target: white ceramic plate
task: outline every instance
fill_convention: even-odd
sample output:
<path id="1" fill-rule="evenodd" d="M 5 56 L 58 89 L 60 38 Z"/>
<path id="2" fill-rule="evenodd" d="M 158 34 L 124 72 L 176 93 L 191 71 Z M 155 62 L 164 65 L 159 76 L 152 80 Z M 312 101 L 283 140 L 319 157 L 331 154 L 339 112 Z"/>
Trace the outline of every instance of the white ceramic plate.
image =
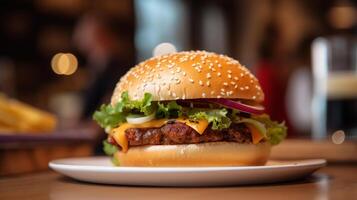
<path id="1" fill-rule="evenodd" d="M 158 186 L 208 186 L 231 185 L 253 184 L 274 183 L 299 179 L 308 176 L 316 170 L 326 165 L 326 161 L 322 159 L 305 160 L 297 161 L 270 161 L 264 166 L 228 167 L 116 167 L 112 166 L 108 157 L 87 157 L 85 158 L 74 158 L 54 160 L 49 163 L 49 166 L 56 171 L 67 176 L 81 181 L 106 184 L 135 185 Z"/>

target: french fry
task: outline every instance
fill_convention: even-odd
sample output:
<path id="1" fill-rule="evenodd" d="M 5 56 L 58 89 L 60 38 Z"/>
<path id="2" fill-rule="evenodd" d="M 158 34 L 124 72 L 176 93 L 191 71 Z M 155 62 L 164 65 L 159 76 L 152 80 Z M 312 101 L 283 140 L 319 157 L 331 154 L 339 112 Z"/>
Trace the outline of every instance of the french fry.
<path id="1" fill-rule="evenodd" d="M 40 133 L 51 132 L 56 128 L 57 120 L 55 116 L 47 112 L 43 111 L 24 103 L 20 102 L 16 100 L 6 98 L 4 95 L 0 95 L 0 131 L 8 132 L 12 132 L 14 130 L 17 132 L 23 132 Z"/>
<path id="2" fill-rule="evenodd" d="M 14 128 L 16 127 L 12 127 L 2 123 L 1 121 L 0 123 L 0 134 L 5 134 L 17 132 L 18 131 Z"/>
<path id="3" fill-rule="evenodd" d="M 16 133 L 17 131 L 17 130 L 11 127 L 6 128 L 8 127 L 0 127 L 0 136 L 1 134 L 5 134 Z"/>

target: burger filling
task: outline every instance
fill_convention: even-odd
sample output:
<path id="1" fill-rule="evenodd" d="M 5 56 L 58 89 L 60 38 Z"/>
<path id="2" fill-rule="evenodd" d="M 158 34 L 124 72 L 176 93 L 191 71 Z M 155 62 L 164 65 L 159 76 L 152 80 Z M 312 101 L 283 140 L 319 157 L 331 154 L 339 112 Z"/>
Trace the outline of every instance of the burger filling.
<path id="1" fill-rule="evenodd" d="M 127 92 L 122 92 L 121 99 L 116 105 L 102 105 L 100 109 L 94 113 L 93 118 L 97 121 L 99 125 L 105 129 L 108 134 L 108 139 L 103 142 L 105 152 L 110 155 L 119 150 L 125 152 L 132 146 L 153 145 L 186 144 L 223 141 L 252 144 L 256 144 L 262 142 L 268 142 L 274 145 L 278 144 L 285 138 L 287 129 L 283 123 L 279 123 L 270 120 L 269 116 L 265 114 L 259 115 L 229 107 L 213 103 L 204 99 L 169 101 L 156 102 L 152 100 L 152 95 L 147 92 L 141 100 L 131 100 Z"/>
<path id="2" fill-rule="evenodd" d="M 154 145 L 160 145 L 183 144 L 189 144 L 207 142 L 211 142 L 226 141 L 242 143 L 252 143 L 252 137 L 249 129 L 243 124 L 235 124 L 231 126 L 227 129 L 221 131 L 217 130 L 214 130 L 209 127 L 206 128 L 203 134 L 200 134 L 195 130 L 186 124 L 181 122 L 174 122 L 167 123 L 161 127 L 157 128 L 130 128 L 125 131 L 125 137 L 127 138 L 129 146 Z M 116 144 L 114 137 L 109 137 L 108 140 L 111 144 Z"/>

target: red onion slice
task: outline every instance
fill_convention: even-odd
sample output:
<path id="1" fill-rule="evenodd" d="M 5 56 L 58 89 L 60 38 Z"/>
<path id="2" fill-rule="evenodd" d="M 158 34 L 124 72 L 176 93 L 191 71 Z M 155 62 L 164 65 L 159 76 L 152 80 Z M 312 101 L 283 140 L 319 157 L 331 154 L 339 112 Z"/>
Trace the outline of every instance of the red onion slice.
<path id="1" fill-rule="evenodd" d="M 241 103 L 242 102 L 239 102 L 228 99 L 218 98 L 220 99 L 207 99 L 207 101 L 214 103 L 220 104 L 226 107 L 227 107 L 249 113 L 256 114 L 263 114 L 264 112 L 264 107 L 259 105 L 260 106 L 253 106 Z"/>

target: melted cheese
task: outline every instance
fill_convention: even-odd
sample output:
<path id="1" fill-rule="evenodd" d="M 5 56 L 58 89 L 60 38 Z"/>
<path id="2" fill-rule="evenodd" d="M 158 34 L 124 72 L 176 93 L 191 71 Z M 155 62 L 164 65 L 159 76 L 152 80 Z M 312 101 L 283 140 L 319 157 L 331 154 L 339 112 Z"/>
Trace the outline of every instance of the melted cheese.
<path id="1" fill-rule="evenodd" d="M 177 121 L 184 123 L 189 126 L 200 134 L 202 135 L 207 127 L 208 125 L 208 121 L 206 120 L 200 120 L 196 122 L 191 122 L 190 120 L 184 119 L 179 119 L 181 118 L 177 119 Z"/>
<path id="2" fill-rule="evenodd" d="M 246 125 L 249 129 L 251 133 L 252 136 L 252 140 L 253 144 L 257 144 L 264 138 L 262 134 L 260 133 L 256 127 L 250 124 L 246 123 Z"/>
<path id="3" fill-rule="evenodd" d="M 126 152 L 128 149 L 128 141 L 125 135 L 125 130 L 129 129 L 130 128 L 150 128 L 148 127 L 156 128 L 160 127 L 167 123 L 168 119 L 161 119 L 157 120 L 154 120 L 140 124 L 133 124 L 125 123 L 121 125 L 117 128 L 113 129 L 110 134 L 112 135 L 115 140 L 121 147 L 123 152 Z M 174 120 L 184 123 L 192 128 L 198 132 L 199 134 L 203 134 L 208 125 L 208 121 L 206 120 L 200 120 L 196 122 L 192 122 L 186 119 L 180 118 Z"/>

